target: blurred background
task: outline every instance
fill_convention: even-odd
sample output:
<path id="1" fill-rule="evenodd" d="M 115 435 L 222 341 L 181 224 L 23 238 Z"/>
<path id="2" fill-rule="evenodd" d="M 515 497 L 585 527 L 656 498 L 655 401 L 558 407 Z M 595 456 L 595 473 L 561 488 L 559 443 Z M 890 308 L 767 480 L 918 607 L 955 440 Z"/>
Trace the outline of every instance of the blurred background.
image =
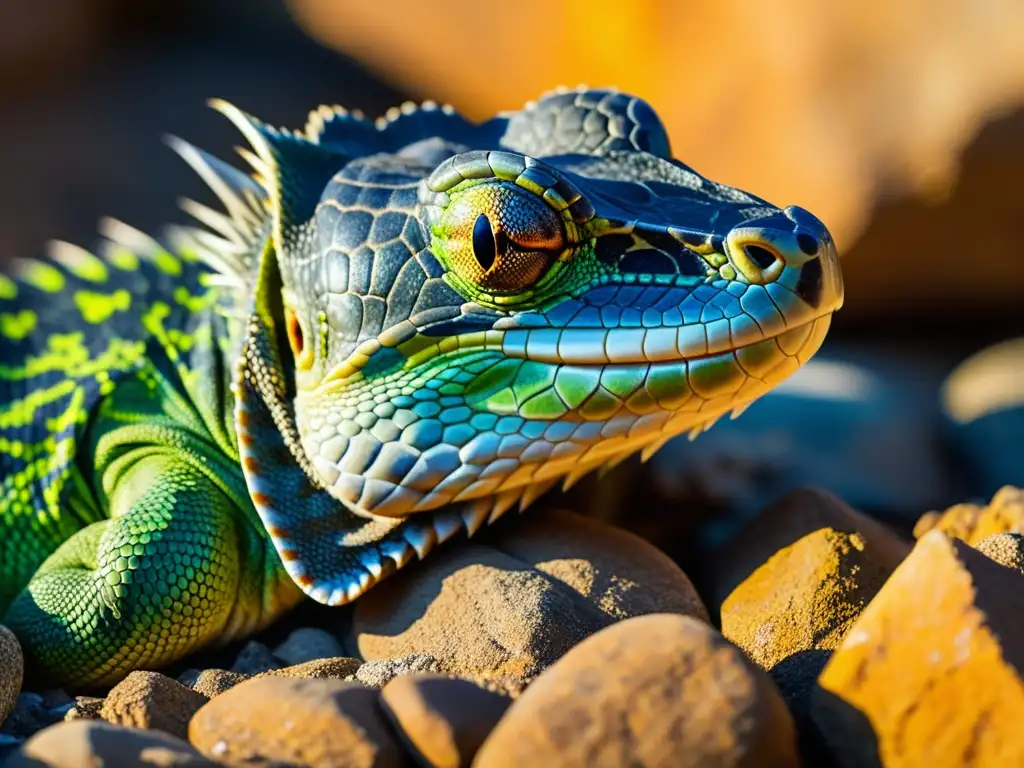
<path id="1" fill-rule="evenodd" d="M 178 196 L 208 197 L 195 177 L 160 141 L 171 132 L 226 158 L 239 140 L 227 122 L 203 106 L 206 97 L 224 97 L 273 124 L 300 126 L 317 103 L 338 103 L 376 115 L 406 99 L 448 102 L 475 119 L 518 106 L 559 84 L 614 85 L 649 100 L 666 122 L 676 155 L 705 175 L 783 204 L 800 204 L 827 222 L 843 253 L 848 299 L 817 362 L 780 391 L 695 443 L 675 444 L 652 465 L 660 493 L 742 512 L 793 485 L 815 482 L 890 520 L 909 522 L 929 508 L 987 496 L 1004 483 L 1024 484 L 1024 346 L 1003 344 L 949 378 L 961 362 L 991 345 L 1024 335 L 1024 5 L 1017 0 L 866 0 L 858 3 L 635 0 L 521 0 L 515 4 L 452 0 L 440 6 L 408 0 L 179 0 L 170 4 L 122 0 L 3 0 L 0 11 L 0 255 L 36 255 L 49 237 L 89 245 L 98 218 L 109 214 L 146 230 L 183 217 L 175 209 Z"/>

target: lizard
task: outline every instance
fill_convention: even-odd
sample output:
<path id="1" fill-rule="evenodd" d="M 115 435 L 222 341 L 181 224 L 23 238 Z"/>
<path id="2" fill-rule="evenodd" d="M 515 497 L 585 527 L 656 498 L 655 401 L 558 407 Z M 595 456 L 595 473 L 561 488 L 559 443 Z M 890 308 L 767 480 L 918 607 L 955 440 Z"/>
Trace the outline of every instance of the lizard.
<path id="1" fill-rule="evenodd" d="M 647 457 L 674 435 L 700 433 L 726 412 L 736 413 L 802 366 L 820 347 L 844 295 L 836 246 L 824 224 L 801 207 L 780 208 L 744 191 L 708 179 L 673 157 L 666 128 L 648 102 L 617 90 L 580 87 L 553 91 L 519 109 L 474 122 L 447 106 L 407 104 L 374 121 L 340 107 L 319 107 L 302 130 L 275 129 L 225 101 L 211 101 L 244 135 L 246 172 L 172 136 L 167 141 L 210 187 L 219 203 L 181 202 L 195 221 L 154 238 L 119 221 L 104 219 L 93 250 L 55 241 L 41 258 L 17 260 L 0 277 L 0 618 L 17 634 L 34 674 L 53 684 L 84 687 L 112 684 L 135 669 L 159 669 L 202 647 L 252 635 L 306 597 L 328 605 L 346 604 L 398 569 L 459 534 L 470 536 L 508 512 L 638 452 Z"/>

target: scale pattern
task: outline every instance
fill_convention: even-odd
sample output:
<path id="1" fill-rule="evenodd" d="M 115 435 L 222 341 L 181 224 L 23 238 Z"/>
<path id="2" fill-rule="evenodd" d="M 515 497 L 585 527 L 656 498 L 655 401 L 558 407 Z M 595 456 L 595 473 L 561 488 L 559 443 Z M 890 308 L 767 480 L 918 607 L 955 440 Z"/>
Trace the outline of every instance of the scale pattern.
<path id="1" fill-rule="evenodd" d="M 0 276 L 0 513 L 0 615 L 42 560 L 74 532 L 103 516 L 87 477 L 76 462 L 80 434 L 99 400 L 113 391 L 119 380 L 139 370 L 148 361 L 147 345 L 164 343 L 174 353 L 188 341 L 200 310 L 217 299 L 199 284 L 204 268 L 188 255 L 176 255 L 125 225 L 109 222 L 104 226 L 111 238 L 102 243 L 96 255 L 67 244 L 55 244 L 50 257 L 16 263 L 8 275 Z"/>
<path id="2" fill-rule="evenodd" d="M 320 107 L 302 132 L 273 129 L 224 102 L 213 103 L 249 140 L 249 176 L 176 139 L 170 143 L 215 191 L 225 211 L 185 203 L 204 228 L 175 231 L 170 249 L 123 225 L 109 223 L 98 256 L 67 245 L 0 278 L 0 615 L 20 638 L 35 674 L 61 685 L 109 683 L 138 667 L 161 667 L 202 646 L 251 634 L 306 595 L 326 604 L 343 604 L 458 533 L 470 535 L 517 506 L 521 511 L 559 481 L 566 486 L 637 451 L 647 457 L 675 434 L 705 430 L 722 414 L 741 410 L 808 360 L 820 346 L 843 293 L 834 245 L 823 224 L 801 208 L 780 209 L 748 193 L 712 182 L 670 156 L 667 134 L 651 107 L 614 90 L 554 91 L 522 110 L 475 125 L 446 107 L 403 105 L 375 123 L 337 107 Z"/>

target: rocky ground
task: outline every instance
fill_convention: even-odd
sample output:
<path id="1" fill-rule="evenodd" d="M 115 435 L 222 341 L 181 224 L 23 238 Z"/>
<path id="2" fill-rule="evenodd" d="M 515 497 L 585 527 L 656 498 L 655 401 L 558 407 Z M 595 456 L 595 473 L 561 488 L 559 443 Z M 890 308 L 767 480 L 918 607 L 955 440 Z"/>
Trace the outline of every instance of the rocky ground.
<path id="1" fill-rule="evenodd" d="M 0 625 L 0 764 L 4 768 L 114 766 L 625 766 L 1024 766 L 1024 490 L 1008 485 L 985 499 L 965 489 L 993 488 L 997 477 L 1024 477 L 1024 395 L 1019 386 L 1024 340 L 975 354 L 940 385 L 917 362 L 856 364 L 857 353 L 814 361 L 738 421 L 721 425 L 694 443 L 673 441 L 648 465 L 633 464 L 540 502 L 521 518 L 506 518 L 470 542 L 451 543 L 383 583 L 349 607 L 329 609 L 308 602 L 250 641 L 198 654 L 165 671 L 137 671 L 109 691 L 42 690 L 33 684 L 15 637 Z M 921 515 L 938 496 L 974 500 Z M 809 486 L 816 477 L 839 494 Z"/>
<path id="2" fill-rule="evenodd" d="M 1012 765 L 1024 763 L 1024 682 L 1024 490 L 1006 486 L 985 506 L 966 504 L 920 518 L 914 542 L 821 490 L 797 490 L 771 505 L 715 552 L 701 578 L 701 593 L 671 559 L 634 534 L 566 511 L 546 510 L 501 527 L 476 542 L 449 547 L 384 583 L 347 610 L 300 609 L 285 624 L 303 623 L 270 647 L 257 639 L 216 658 L 224 665 L 132 674 L 111 690 L 95 696 L 21 689 L 22 657 L 13 635 L 0 629 L 0 747 L 8 756 L 5 768 L 29 766 L 402 766 L 581 766 Z"/>

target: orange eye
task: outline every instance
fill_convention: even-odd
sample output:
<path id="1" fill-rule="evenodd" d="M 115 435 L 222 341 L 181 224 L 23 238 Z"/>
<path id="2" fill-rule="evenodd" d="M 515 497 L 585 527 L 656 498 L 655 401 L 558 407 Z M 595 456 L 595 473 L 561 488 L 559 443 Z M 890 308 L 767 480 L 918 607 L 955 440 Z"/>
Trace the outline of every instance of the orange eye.
<path id="1" fill-rule="evenodd" d="M 482 288 L 500 293 L 512 293 L 528 287 L 540 279 L 567 246 L 565 231 L 558 214 L 534 194 L 503 181 L 477 185 L 461 195 L 443 214 L 441 228 L 451 268 L 462 278 Z"/>
<path id="2" fill-rule="evenodd" d="M 286 333 L 297 366 L 301 369 L 308 369 L 312 364 L 312 350 L 306 348 L 304 333 L 302 326 L 295 312 L 289 308 L 285 308 Z"/>

